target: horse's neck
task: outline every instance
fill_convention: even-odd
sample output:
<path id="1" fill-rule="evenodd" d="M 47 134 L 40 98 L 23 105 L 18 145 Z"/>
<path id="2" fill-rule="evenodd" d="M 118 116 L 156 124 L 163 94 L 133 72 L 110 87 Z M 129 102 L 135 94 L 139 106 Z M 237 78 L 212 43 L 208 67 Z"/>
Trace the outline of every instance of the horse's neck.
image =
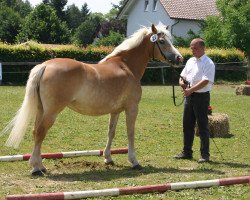
<path id="1" fill-rule="evenodd" d="M 149 61 L 151 53 L 151 50 L 152 44 L 148 43 L 147 38 L 143 40 L 143 41 L 140 45 L 126 52 L 125 58 L 126 62 L 127 65 L 130 70 L 138 80 L 142 80 L 141 79 L 145 71 L 145 69 Z"/>

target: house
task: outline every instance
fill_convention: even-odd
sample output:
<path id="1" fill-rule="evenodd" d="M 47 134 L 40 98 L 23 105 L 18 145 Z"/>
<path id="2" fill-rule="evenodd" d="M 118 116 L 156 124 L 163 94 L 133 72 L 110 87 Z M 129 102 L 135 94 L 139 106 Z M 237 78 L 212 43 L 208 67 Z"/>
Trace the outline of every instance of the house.
<path id="1" fill-rule="evenodd" d="M 118 14 L 118 19 L 127 19 L 127 36 L 132 34 L 142 26 L 149 26 L 153 23 L 157 25 L 160 22 L 168 26 L 169 24 L 172 35 L 182 37 L 186 37 L 187 33 L 190 29 L 196 33 L 200 32 L 200 22 L 204 20 L 208 16 L 218 15 L 219 13 L 216 7 L 216 0 L 127 0 L 125 4 Z"/>

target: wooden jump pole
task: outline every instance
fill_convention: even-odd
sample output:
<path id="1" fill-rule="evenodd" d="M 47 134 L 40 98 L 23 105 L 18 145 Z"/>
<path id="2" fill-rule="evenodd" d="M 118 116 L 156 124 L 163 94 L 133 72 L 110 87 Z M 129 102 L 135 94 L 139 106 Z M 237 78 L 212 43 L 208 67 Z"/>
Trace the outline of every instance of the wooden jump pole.
<path id="1" fill-rule="evenodd" d="M 72 157 L 91 156 L 102 156 L 103 154 L 103 150 L 88 150 L 84 151 L 72 151 L 66 152 L 48 153 L 42 153 L 41 156 L 42 158 L 51 159 L 68 158 Z M 22 155 L 14 155 L 4 156 L 0 156 L 0 162 L 3 161 L 7 162 L 12 161 L 22 161 L 29 160 L 29 159 L 31 156 L 31 154 L 24 154 Z M 112 149 L 111 150 L 111 154 L 124 154 L 128 153 L 128 149 L 126 148 L 114 148 Z"/>
<path id="2" fill-rule="evenodd" d="M 187 189 L 202 188 L 206 188 L 214 186 L 225 186 L 239 184 L 250 184 L 250 176 L 243 176 L 244 177 L 221 178 L 223 179 L 206 180 L 187 182 L 181 182 L 165 184 L 154 185 L 140 186 L 133 187 L 115 188 L 111 189 L 93 190 L 80 191 L 70 192 L 46 193 L 36 194 L 32 194 L 10 195 L 6 196 L 6 200 L 56 200 L 77 199 L 93 197 L 107 196 L 111 196 L 128 195 L 142 193 L 149 193 L 164 192 L 168 190 L 178 190 Z"/>

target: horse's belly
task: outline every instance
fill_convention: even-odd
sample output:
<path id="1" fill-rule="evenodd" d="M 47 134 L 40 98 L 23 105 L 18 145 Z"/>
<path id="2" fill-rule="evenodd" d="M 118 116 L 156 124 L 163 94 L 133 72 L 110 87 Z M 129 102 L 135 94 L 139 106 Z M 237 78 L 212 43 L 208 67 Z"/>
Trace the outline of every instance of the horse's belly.
<path id="1" fill-rule="evenodd" d="M 74 101 L 69 105 L 67 106 L 71 109 L 82 114 L 86 115 L 90 115 L 94 116 L 107 114 L 110 113 L 117 113 L 123 111 L 125 107 L 125 103 L 124 99 L 110 99 L 108 100 L 103 97 L 98 97 L 100 98 L 97 98 L 89 100 L 78 100 Z"/>
<path id="2" fill-rule="evenodd" d="M 70 108 L 82 114 L 89 115 L 102 115 L 110 113 L 118 113 L 124 110 L 128 106 L 132 104 L 136 104 L 140 101 L 141 89 L 137 84 L 132 84 L 132 81 L 127 81 L 126 77 L 120 77 L 119 79 L 114 78 L 110 81 L 106 81 L 84 82 L 83 86 L 75 96 L 74 100 L 70 103 L 69 108 Z"/>

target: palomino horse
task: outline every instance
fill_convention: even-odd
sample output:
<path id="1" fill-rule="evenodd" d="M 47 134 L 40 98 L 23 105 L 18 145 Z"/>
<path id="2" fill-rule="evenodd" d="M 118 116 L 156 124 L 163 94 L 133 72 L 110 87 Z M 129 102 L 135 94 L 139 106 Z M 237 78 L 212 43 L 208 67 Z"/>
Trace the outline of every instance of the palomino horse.
<path id="1" fill-rule="evenodd" d="M 22 140 L 27 127 L 31 120 L 35 119 L 33 131 L 34 143 L 34 148 L 29 162 L 33 168 L 32 175 L 42 175 L 46 170 L 42 163 L 41 152 L 41 145 L 49 129 L 54 123 L 58 114 L 66 107 L 85 115 L 97 116 L 99 115 L 110 114 L 108 136 L 108 140 L 104 151 L 105 163 L 109 164 L 113 162 L 111 156 L 110 150 L 120 112 L 125 111 L 128 141 L 128 158 L 132 165 L 136 169 L 141 168 L 135 156 L 134 135 L 135 123 L 138 111 L 138 106 L 141 96 L 142 91 L 140 82 L 150 58 L 155 58 L 159 60 L 170 62 L 177 65 L 182 61 L 182 57 L 172 44 L 170 40 L 170 34 L 164 25 L 155 26 L 148 28 L 142 28 L 114 49 L 112 53 L 107 56 L 97 64 L 88 64 L 65 58 L 58 58 L 49 60 L 36 66 L 32 69 L 27 83 L 25 96 L 22 105 L 17 114 L 7 127 L 6 130 L 13 129 L 5 145 L 17 148 Z"/>

